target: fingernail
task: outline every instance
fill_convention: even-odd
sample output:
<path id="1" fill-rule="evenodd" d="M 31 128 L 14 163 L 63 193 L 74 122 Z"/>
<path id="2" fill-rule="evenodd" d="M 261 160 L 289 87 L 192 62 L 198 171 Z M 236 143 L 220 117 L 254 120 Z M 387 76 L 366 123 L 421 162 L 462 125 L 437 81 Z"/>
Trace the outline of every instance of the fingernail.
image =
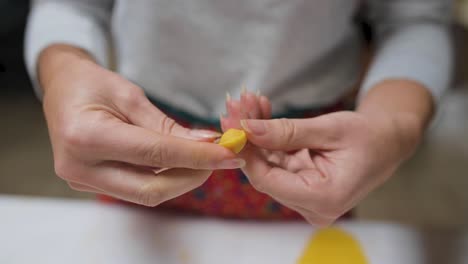
<path id="1" fill-rule="evenodd" d="M 266 128 L 264 122 L 265 121 L 257 120 L 241 120 L 240 123 L 243 129 L 249 133 L 249 134 L 258 135 L 262 135 L 266 133 Z"/>
<path id="2" fill-rule="evenodd" d="M 246 163 L 245 160 L 236 158 L 238 159 L 231 159 L 222 161 L 216 165 L 216 168 L 219 169 L 235 169 L 244 167 Z"/>
<path id="3" fill-rule="evenodd" d="M 231 101 L 231 96 L 229 92 L 226 92 L 226 100 L 227 102 Z"/>
<path id="4" fill-rule="evenodd" d="M 208 139 L 220 137 L 222 134 L 216 131 L 204 130 L 195 129 L 190 131 L 190 135 L 196 138 L 203 139 Z"/>

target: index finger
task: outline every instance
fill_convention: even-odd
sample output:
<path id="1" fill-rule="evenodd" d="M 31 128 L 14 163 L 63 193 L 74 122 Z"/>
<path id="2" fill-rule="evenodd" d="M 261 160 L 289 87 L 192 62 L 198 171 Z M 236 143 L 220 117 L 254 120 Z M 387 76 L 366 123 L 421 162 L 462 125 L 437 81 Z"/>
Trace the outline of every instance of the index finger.
<path id="1" fill-rule="evenodd" d="M 109 160 L 120 161 L 142 166 L 159 167 L 165 168 L 170 167 L 211 170 L 218 169 L 233 169 L 242 167 L 245 163 L 242 159 L 237 158 L 234 153 L 214 143 L 196 141 L 169 135 L 163 135 L 151 130 L 146 129 L 124 123 L 117 123 L 111 128 L 107 129 L 107 132 L 94 147 L 94 154 L 104 160 Z"/>

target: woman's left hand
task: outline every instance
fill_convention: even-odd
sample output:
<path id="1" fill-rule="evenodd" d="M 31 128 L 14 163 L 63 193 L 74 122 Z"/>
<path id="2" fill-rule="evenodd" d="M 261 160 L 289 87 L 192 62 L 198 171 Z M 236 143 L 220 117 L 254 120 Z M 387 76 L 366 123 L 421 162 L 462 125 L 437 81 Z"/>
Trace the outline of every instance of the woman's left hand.
<path id="1" fill-rule="evenodd" d="M 269 195 L 282 204 L 297 211 L 310 223 L 320 226 L 327 226 L 353 207 L 372 190 L 381 184 L 393 174 L 398 167 L 413 151 L 417 141 L 409 147 L 400 137 L 398 126 L 391 120 L 368 117 L 364 113 L 345 111 L 332 113 L 313 118 L 297 119 L 271 119 L 271 108 L 268 99 L 245 92 L 239 101 L 228 98 L 227 103 L 228 116 L 221 119 L 223 129 L 232 128 L 242 128 L 247 132 L 249 143 L 239 155 L 248 162 L 243 170 L 254 187 L 259 191 Z"/>

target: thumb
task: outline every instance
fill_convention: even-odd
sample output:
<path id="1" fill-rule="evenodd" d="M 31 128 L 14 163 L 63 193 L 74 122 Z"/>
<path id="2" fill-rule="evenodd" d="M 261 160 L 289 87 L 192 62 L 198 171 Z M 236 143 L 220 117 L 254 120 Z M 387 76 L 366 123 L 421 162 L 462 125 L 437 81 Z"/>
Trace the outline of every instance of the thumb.
<path id="1" fill-rule="evenodd" d="M 336 141 L 340 136 L 340 132 L 335 123 L 331 119 L 322 117 L 303 119 L 282 119 L 260 120 L 251 119 L 241 120 L 241 125 L 248 135 L 249 142 L 260 147 L 271 150 L 279 150 L 288 151 L 306 148 L 317 149 L 331 149 Z"/>

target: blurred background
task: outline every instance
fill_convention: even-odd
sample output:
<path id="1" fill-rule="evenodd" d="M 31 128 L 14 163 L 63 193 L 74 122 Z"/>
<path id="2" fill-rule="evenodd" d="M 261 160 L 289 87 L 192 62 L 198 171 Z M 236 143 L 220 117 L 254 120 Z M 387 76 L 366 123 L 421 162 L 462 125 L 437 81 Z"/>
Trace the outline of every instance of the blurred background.
<path id="1" fill-rule="evenodd" d="M 468 227 L 468 59 L 468 1 L 459 0 L 454 11 L 456 18 L 453 26 L 457 61 L 455 80 L 449 94 L 443 100 L 433 126 L 414 158 L 404 165 L 402 169 L 384 186 L 373 193 L 360 204 L 356 210 L 356 214 L 359 219 L 394 221 L 423 228 L 439 228 L 452 230 Z M 23 35 L 29 4 L 27 0 L 0 0 L 0 189 L 0 194 L 16 194 L 21 195 L 93 199 L 93 195 L 76 192 L 68 188 L 67 184 L 54 175 L 52 156 L 47 130 L 40 103 L 35 97 L 23 65 Z"/>

